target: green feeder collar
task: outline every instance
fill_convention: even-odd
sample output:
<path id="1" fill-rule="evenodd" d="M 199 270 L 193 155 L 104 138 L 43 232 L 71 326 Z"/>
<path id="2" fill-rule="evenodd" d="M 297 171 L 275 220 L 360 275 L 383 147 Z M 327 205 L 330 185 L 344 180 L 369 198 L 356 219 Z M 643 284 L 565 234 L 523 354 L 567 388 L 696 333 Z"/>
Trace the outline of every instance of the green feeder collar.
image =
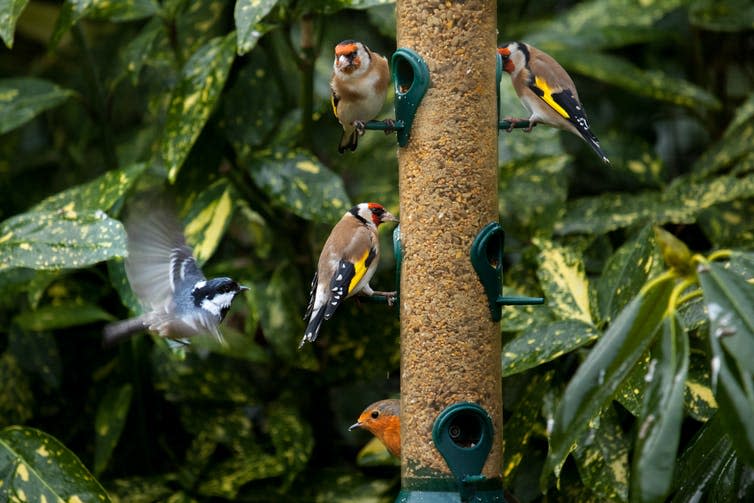
<path id="1" fill-rule="evenodd" d="M 502 305 L 526 305 L 543 304 L 545 300 L 541 297 L 502 296 L 503 255 L 504 247 L 504 233 L 502 227 L 496 222 L 491 222 L 482 229 L 473 241 L 470 252 L 472 264 L 478 275 L 487 296 L 493 321 L 500 321 L 502 314 Z"/>
<path id="2" fill-rule="evenodd" d="M 401 268 L 402 264 L 402 245 L 401 240 L 400 225 L 397 225 L 393 231 L 393 247 L 396 266 L 395 279 L 395 285 L 396 296 L 394 300 L 394 305 L 397 305 L 399 301 L 400 289 Z M 380 303 L 387 303 L 387 297 L 380 295 L 374 295 L 366 298 L 373 302 Z"/>

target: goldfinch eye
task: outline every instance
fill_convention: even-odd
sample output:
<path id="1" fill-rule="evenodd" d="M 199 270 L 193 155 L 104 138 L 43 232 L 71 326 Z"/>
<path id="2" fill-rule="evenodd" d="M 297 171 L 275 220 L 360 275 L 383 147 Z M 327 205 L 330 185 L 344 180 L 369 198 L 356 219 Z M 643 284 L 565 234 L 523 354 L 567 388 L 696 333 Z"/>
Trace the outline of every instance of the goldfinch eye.
<path id="1" fill-rule="evenodd" d="M 373 419 L 377 419 L 379 416 L 379 412 L 375 410 L 376 411 L 372 411 L 371 416 Z"/>

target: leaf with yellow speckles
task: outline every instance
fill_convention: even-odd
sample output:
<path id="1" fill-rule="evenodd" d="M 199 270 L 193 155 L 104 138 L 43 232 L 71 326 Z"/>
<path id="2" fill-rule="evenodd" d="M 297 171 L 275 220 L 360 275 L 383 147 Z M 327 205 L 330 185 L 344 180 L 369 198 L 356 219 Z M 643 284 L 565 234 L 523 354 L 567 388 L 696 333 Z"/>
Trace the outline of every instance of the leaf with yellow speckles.
<path id="1" fill-rule="evenodd" d="M 174 182 L 183 163 L 213 110 L 225 84 L 231 65 L 235 57 L 235 32 L 222 37 L 216 37 L 198 49 L 184 65 L 180 78 L 170 98 L 161 148 L 162 158 L 167 168 L 170 181 Z"/>
<path id="2" fill-rule="evenodd" d="M 120 22 L 131 21 L 141 19 L 155 15 L 160 11 L 160 7 L 156 0 L 93 0 L 91 8 L 86 13 L 86 18 L 101 20 L 107 20 L 115 22 Z"/>
<path id="3" fill-rule="evenodd" d="M 662 335 L 652 349 L 651 358 L 645 378 L 648 384 L 638 422 L 638 429 L 632 462 L 631 479 L 632 500 L 639 502 L 664 501 L 671 489 L 675 461 L 684 415 L 684 393 L 689 361 L 689 341 L 677 315 L 674 311 L 664 318 Z"/>
<path id="4" fill-rule="evenodd" d="M 550 473 L 558 475 L 567 456 L 578 443 L 583 441 L 583 435 L 590 421 L 594 420 L 613 398 L 616 391 L 625 380 L 638 360 L 651 344 L 657 334 L 661 331 L 664 317 L 675 279 L 668 275 L 649 283 L 623 310 L 597 342 L 568 384 L 556 410 L 550 440 L 550 449 L 541 482 L 545 482 Z"/>
<path id="5" fill-rule="evenodd" d="M 197 262 L 201 265 L 211 257 L 223 236 L 228 225 L 233 215 L 236 197 L 233 189 L 228 180 L 223 178 L 219 180 L 200 193 L 192 202 L 189 213 L 184 220 L 185 226 L 185 233 L 187 242 L 193 249 Z"/>
<path id="6" fill-rule="evenodd" d="M 336 223 L 352 205 L 344 187 L 342 179 L 310 153 L 302 150 L 296 151 L 278 150 L 252 160 L 248 170 L 257 185 L 273 200 L 295 214 L 305 219 L 325 223 Z"/>
<path id="7" fill-rule="evenodd" d="M 0 0 L 0 38 L 2 38 L 9 50 L 12 49 L 14 40 L 14 35 L 16 23 L 27 4 L 29 0 Z"/>
<path id="8" fill-rule="evenodd" d="M 81 212 L 61 210 L 62 211 L 34 211 L 14 216 L 0 223 L 0 270 L 16 267 L 25 267 L 48 270 L 67 268 L 83 268 L 98 262 L 126 254 L 126 236 L 124 228 L 120 222 L 109 217 L 102 210 Z"/>
<path id="9" fill-rule="evenodd" d="M 49 502 L 66 501 L 97 502 L 106 503 L 110 501 L 106 492 L 81 462 L 78 457 L 55 438 L 37 429 L 18 426 L 11 426 L 0 431 L 0 501 L 40 501 L 45 500 Z"/>
<path id="10" fill-rule="evenodd" d="M 656 275 L 663 270 L 662 260 L 655 245 L 655 241 L 651 226 L 645 226 L 634 239 L 626 242 L 607 260 L 597 284 L 597 297 L 601 322 L 610 322 L 639 291 L 649 277 Z"/>
<path id="11" fill-rule="evenodd" d="M 103 175 L 89 182 L 71 188 L 47 198 L 33 207 L 31 211 L 50 211 L 59 210 L 76 211 L 95 210 L 108 211 L 115 206 L 130 189 L 146 168 L 146 163 L 137 163 L 120 169 L 109 171 Z"/>
<path id="12" fill-rule="evenodd" d="M 33 310 L 24 310 L 14 318 L 14 322 L 26 331 L 40 331 L 60 329 L 89 324 L 100 321 L 114 321 L 114 317 L 97 305 L 75 300 L 71 301 L 45 305 Z"/>
<path id="13" fill-rule="evenodd" d="M 628 501 L 629 476 L 628 461 L 629 439 L 623 432 L 616 413 L 613 409 L 607 408 L 599 417 L 591 421 L 578 446 L 573 453 L 582 481 L 598 496 L 599 501 Z"/>
<path id="14" fill-rule="evenodd" d="M 534 243 L 540 250 L 538 257 L 539 266 L 537 274 L 549 308 L 561 319 L 570 319 L 579 320 L 587 324 L 592 324 L 589 299 L 589 285 L 585 274 L 582 259 L 573 250 L 559 246 L 550 241 L 543 239 L 535 239 Z"/>
<path id="15" fill-rule="evenodd" d="M 273 9 L 279 0 L 237 0 L 235 4 L 234 14 L 237 36 L 238 55 L 242 55 L 252 50 L 261 36 L 264 32 L 262 28 L 256 25 Z"/>
<path id="16" fill-rule="evenodd" d="M 74 93 L 45 80 L 34 78 L 13 78 L 11 79 L 0 79 L 0 134 L 10 131 L 26 123 L 44 111 L 58 106 L 70 97 Z"/>
<path id="17" fill-rule="evenodd" d="M 754 174 L 742 177 L 724 176 L 699 182 L 682 175 L 673 180 L 670 186 L 662 191 L 648 191 L 637 193 L 618 193 L 578 199 L 568 205 L 566 214 L 562 221 L 556 224 L 555 233 L 563 235 L 579 233 L 590 234 L 601 234 L 617 229 L 628 227 L 638 223 L 650 222 L 660 225 L 668 222 L 679 223 L 692 223 L 700 212 L 715 205 L 739 199 L 754 197 Z"/>
<path id="18" fill-rule="evenodd" d="M 523 331 L 504 345 L 502 353 L 502 365 L 504 377 L 516 374 L 545 363 L 570 352 L 595 340 L 599 335 L 599 331 L 592 325 L 576 319 L 571 319 L 542 324 L 536 324 Z"/>
<path id="19" fill-rule="evenodd" d="M 95 475 L 99 476 L 106 467 L 119 440 L 127 418 L 130 407 L 132 394 L 132 385 L 127 383 L 119 387 L 109 389 L 98 405 L 94 424 L 95 436 L 95 449 L 93 470 Z"/>

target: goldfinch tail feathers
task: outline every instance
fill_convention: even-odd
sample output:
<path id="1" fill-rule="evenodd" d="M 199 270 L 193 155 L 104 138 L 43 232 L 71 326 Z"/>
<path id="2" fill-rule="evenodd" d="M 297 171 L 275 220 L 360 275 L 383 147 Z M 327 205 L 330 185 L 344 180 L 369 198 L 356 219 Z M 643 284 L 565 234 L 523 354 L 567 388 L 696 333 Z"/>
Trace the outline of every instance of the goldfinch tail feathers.
<path id="1" fill-rule="evenodd" d="M 610 162 L 604 151 L 601 149 L 598 138 L 592 132 L 582 105 L 576 99 L 570 90 L 564 90 L 557 93 L 553 93 L 551 96 L 554 102 L 561 107 L 569 115 L 565 117 L 576 129 L 585 142 L 594 150 L 604 163 L 609 164 Z"/>
<path id="2" fill-rule="evenodd" d="M 610 164 L 610 161 L 603 150 L 601 148 L 598 140 L 596 136 L 587 130 L 586 132 L 581 129 L 577 127 L 582 137 L 585 141 L 601 159 L 604 164 Z"/>
<path id="3" fill-rule="evenodd" d="M 307 342 L 311 342 L 315 341 L 317 337 L 322 324 L 325 318 L 325 306 L 321 306 L 312 313 L 307 326 L 304 337 L 302 339 L 299 345 L 299 350 Z"/>
<path id="4" fill-rule="evenodd" d="M 340 142 L 338 148 L 338 152 L 342 154 L 347 150 L 355 151 L 357 147 L 358 139 L 358 132 L 354 129 L 349 135 L 344 131 L 341 137 Z"/>

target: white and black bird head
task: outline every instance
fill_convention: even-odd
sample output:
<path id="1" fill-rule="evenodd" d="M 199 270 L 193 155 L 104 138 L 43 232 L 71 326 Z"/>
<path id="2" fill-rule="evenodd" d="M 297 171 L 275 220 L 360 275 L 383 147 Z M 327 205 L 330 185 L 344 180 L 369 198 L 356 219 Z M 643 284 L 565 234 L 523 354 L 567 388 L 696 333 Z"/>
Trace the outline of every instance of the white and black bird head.
<path id="1" fill-rule="evenodd" d="M 186 243 L 182 230 L 175 215 L 165 207 L 159 205 L 137 213 L 132 212 L 126 223 L 128 242 L 128 256 L 125 261 L 125 269 L 131 288 L 143 306 L 144 314 L 132 319 L 113 323 L 105 327 L 105 344 L 109 345 L 145 329 L 171 339 L 183 339 L 202 334 L 213 334 L 217 340 L 222 341 L 219 327 L 237 294 L 248 289 L 230 278 L 222 277 L 207 279 L 199 267 L 191 249 Z"/>
<path id="2" fill-rule="evenodd" d="M 505 44 L 497 49 L 502 58 L 504 71 L 514 76 L 516 75 L 527 66 L 530 55 L 526 44 L 517 41 L 513 41 Z"/>
<path id="3" fill-rule="evenodd" d="M 382 223 L 389 221 L 397 222 L 399 220 L 389 212 L 381 205 L 377 203 L 370 203 L 361 203 L 351 208 L 349 211 L 352 215 L 366 225 L 375 229 Z"/>
<path id="4" fill-rule="evenodd" d="M 371 61 L 371 55 L 369 50 L 363 43 L 353 40 L 344 40 L 335 46 L 335 57 L 333 65 L 334 72 L 339 73 L 352 78 L 357 78 L 368 71 Z"/>

